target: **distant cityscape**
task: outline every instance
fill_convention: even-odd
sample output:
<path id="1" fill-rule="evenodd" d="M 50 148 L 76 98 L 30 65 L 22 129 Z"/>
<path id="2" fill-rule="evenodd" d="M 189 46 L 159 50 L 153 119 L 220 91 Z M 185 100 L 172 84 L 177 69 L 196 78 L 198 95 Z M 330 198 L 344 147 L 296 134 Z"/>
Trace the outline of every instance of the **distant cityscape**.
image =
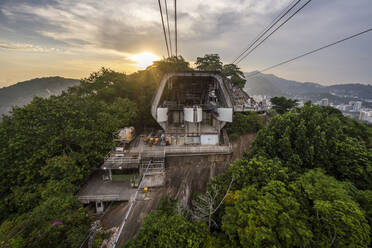
<path id="1" fill-rule="evenodd" d="M 324 98 L 314 103 L 315 104 L 323 106 L 330 106 L 335 108 L 341 111 L 344 115 L 358 120 L 364 122 L 372 123 L 372 110 L 371 108 L 363 107 L 362 101 L 351 101 L 350 100 L 348 104 L 334 104 L 331 102 L 329 102 L 328 98 Z"/>
<path id="2" fill-rule="evenodd" d="M 332 102 L 330 102 L 328 98 L 324 98 L 318 101 L 314 102 L 313 103 L 313 104 L 323 106 L 330 106 L 339 110 L 346 116 L 358 120 L 362 122 L 372 123 L 372 109 L 367 107 L 364 107 L 362 101 L 349 101 L 348 105 L 347 103 L 341 104 L 335 104 Z M 270 97 L 265 95 L 253 95 L 252 97 L 255 101 L 260 102 L 262 103 L 265 108 L 271 108 L 271 106 Z M 299 108 L 300 107 L 304 106 L 304 103 L 309 100 L 297 99 L 298 103 Z"/>

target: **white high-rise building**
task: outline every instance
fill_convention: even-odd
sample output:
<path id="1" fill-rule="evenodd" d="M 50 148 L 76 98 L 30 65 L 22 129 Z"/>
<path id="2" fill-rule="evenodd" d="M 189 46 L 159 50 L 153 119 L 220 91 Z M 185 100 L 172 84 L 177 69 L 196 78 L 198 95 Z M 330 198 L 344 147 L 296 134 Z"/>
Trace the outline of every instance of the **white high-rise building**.
<path id="1" fill-rule="evenodd" d="M 372 122 L 372 111 L 369 111 L 361 110 L 359 116 L 359 120 L 362 121 Z"/>
<path id="2" fill-rule="evenodd" d="M 362 102 L 361 101 L 357 101 L 353 103 L 353 111 L 360 111 L 360 110 L 362 106 Z"/>

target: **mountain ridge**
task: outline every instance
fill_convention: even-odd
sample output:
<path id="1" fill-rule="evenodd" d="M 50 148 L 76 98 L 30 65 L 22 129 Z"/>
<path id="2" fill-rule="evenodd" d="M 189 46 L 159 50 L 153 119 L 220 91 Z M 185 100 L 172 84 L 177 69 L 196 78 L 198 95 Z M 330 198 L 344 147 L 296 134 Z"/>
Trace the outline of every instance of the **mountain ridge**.
<path id="1" fill-rule="evenodd" d="M 12 106 L 22 106 L 27 104 L 32 101 L 33 97 L 37 96 L 40 97 L 48 97 L 53 95 L 57 95 L 61 94 L 63 90 L 65 90 L 69 87 L 76 85 L 81 81 L 79 80 L 70 78 L 66 78 L 58 76 L 52 77 L 45 77 L 37 78 L 21 82 L 8 86 L 0 88 L 0 115 L 6 114 L 11 110 Z"/>
<path id="2" fill-rule="evenodd" d="M 265 95 L 269 97 L 280 96 L 285 96 L 290 98 L 294 98 L 315 101 L 319 100 L 326 97 L 335 102 L 336 103 L 341 103 L 353 100 L 364 101 L 368 106 L 372 99 L 372 84 L 362 84 L 358 83 L 354 84 L 351 83 L 347 84 L 338 84 L 327 86 L 312 82 L 299 82 L 297 81 L 284 79 L 272 74 L 266 74 L 254 72 L 245 73 L 247 81 L 244 88 L 247 93 L 251 95 Z"/>

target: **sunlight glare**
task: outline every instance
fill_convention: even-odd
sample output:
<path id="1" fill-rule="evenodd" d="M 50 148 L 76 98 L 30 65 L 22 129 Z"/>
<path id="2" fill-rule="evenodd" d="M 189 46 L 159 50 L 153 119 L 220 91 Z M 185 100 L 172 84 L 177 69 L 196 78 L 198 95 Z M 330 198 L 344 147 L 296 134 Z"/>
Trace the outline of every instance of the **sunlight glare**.
<path id="1" fill-rule="evenodd" d="M 137 62 L 137 66 L 141 68 L 142 69 L 144 69 L 151 65 L 155 61 L 160 60 L 160 58 L 152 53 L 148 52 L 142 52 L 144 53 L 136 54 L 130 57 L 130 59 L 136 62 Z"/>

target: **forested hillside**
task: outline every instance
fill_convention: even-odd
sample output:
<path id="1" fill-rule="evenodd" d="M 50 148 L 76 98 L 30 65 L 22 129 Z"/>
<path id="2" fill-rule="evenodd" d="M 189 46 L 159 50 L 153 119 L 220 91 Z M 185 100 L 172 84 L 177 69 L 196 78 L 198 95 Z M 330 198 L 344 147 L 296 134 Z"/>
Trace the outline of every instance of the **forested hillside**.
<path id="1" fill-rule="evenodd" d="M 145 70 L 129 75 L 112 71 L 104 68 L 81 81 L 80 85 L 72 87 L 61 95 L 44 98 L 35 97 L 30 104 L 23 107 L 14 107 L 9 116 L 4 116 L 0 124 L 0 247 L 22 247 L 79 247 L 87 234 L 92 220 L 74 196 L 79 188 L 102 162 L 104 157 L 113 145 L 113 132 L 122 127 L 133 125 L 140 129 L 153 126 L 155 122 L 150 116 L 149 108 L 153 94 L 163 73 L 169 70 L 184 70 L 189 68 L 188 63 L 179 58 L 175 63 L 169 59 L 157 63 Z"/>
<path id="2" fill-rule="evenodd" d="M 268 125 L 259 131 L 251 152 L 242 159 L 231 164 L 227 171 L 212 180 L 205 194 L 195 196 L 192 205 L 187 209 L 183 209 L 173 200 L 166 198 L 156 211 L 148 216 L 137 237 L 125 246 L 130 248 L 149 247 L 370 247 L 372 216 L 372 127 L 344 117 L 339 111 L 332 108 L 315 106 L 308 103 L 301 109 L 294 108 L 289 112 L 274 115 Z"/>

